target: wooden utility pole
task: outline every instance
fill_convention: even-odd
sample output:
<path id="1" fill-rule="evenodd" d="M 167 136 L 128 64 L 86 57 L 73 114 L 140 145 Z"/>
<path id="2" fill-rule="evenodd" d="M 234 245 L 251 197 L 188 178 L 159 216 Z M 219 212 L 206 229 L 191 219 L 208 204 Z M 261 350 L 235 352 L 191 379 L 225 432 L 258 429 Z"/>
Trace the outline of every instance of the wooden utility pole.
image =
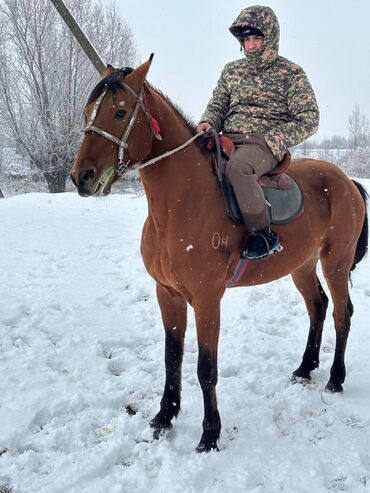
<path id="1" fill-rule="evenodd" d="M 101 57 L 78 23 L 73 16 L 68 8 L 65 4 L 63 0 L 51 0 L 51 1 L 74 36 L 81 47 L 96 69 L 101 76 L 106 66 L 106 65 Z"/>

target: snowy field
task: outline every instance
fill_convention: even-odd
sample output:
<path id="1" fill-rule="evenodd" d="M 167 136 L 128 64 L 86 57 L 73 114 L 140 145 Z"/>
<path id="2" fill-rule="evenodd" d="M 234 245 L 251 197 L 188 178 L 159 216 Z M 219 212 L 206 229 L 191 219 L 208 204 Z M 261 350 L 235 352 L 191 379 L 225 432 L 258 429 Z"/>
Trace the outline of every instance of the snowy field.
<path id="1" fill-rule="evenodd" d="M 71 493 L 224 492 L 273 493 L 370 492 L 370 405 L 369 310 L 370 292 L 369 259 L 362 262 L 353 274 L 352 298 L 355 308 L 347 355 L 347 377 L 343 395 L 330 395 L 323 392 L 333 358 L 335 336 L 330 307 L 324 333 L 320 368 L 313 373 L 313 383 L 307 386 L 289 384 L 290 374 L 300 363 L 308 331 L 308 320 L 303 302 L 289 276 L 266 286 L 229 290 L 223 299 L 219 365 L 218 401 L 223 426 L 219 453 L 196 454 L 194 450 L 200 438 L 203 414 L 202 397 L 196 374 L 197 351 L 193 316 L 190 310 L 184 361 L 182 410 L 172 430 L 154 442 L 148 424 L 158 410 L 164 379 L 164 335 L 155 296 L 154 283 L 145 272 L 139 251 L 141 229 L 146 213 L 145 196 L 114 195 L 104 199 L 83 199 L 71 193 L 57 195 L 41 194 L 22 195 L 0 200 L 0 311 L 0 493 Z M 362 180 L 369 190 L 370 180 Z"/>

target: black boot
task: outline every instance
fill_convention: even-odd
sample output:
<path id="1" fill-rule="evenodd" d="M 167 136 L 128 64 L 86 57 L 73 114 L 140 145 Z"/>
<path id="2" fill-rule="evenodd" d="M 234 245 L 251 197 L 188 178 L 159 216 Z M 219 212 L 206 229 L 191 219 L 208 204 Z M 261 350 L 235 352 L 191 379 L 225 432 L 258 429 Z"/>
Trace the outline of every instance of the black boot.
<path id="1" fill-rule="evenodd" d="M 241 255 L 241 258 L 252 260 L 262 259 L 274 254 L 280 252 L 283 248 L 280 243 L 277 233 L 271 230 L 272 229 L 268 226 L 260 230 L 250 234 L 246 237 Z"/>

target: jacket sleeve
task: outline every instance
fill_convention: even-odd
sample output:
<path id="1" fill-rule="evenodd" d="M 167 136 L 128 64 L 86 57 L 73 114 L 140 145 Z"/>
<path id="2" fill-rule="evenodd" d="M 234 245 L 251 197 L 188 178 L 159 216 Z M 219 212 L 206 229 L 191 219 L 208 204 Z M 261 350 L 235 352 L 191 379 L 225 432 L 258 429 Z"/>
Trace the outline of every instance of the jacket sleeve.
<path id="1" fill-rule="evenodd" d="M 315 95 L 311 85 L 304 71 L 301 69 L 295 72 L 291 78 L 287 89 L 288 105 L 288 109 L 290 117 L 289 121 L 272 129 L 264 136 L 267 144 L 274 155 L 280 161 L 286 152 L 287 148 L 299 144 L 311 136 L 317 131 L 319 122 L 319 109 Z"/>
<path id="2" fill-rule="evenodd" d="M 212 97 L 208 103 L 205 110 L 200 119 L 200 123 L 203 122 L 208 122 L 219 132 L 222 130 L 224 118 L 229 110 L 230 98 L 230 93 L 226 83 L 227 64 L 222 72 L 215 89 L 214 89 Z"/>

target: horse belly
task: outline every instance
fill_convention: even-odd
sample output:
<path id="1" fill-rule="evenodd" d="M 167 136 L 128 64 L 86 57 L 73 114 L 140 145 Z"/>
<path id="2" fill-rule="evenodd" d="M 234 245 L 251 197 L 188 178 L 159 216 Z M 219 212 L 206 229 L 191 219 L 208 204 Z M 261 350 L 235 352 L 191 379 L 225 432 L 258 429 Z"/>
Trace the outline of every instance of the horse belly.
<path id="1" fill-rule="evenodd" d="M 306 204 L 302 215 L 287 225 L 273 226 L 273 228 L 279 235 L 280 241 L 283 247 L 281 252 L 267 259 L 249 262 L 243 276 L 237 286 L 248 286 L 266 283 L 280 278 L 292 273 L 306 263 L 311 260 L 319 258 L 320 250 L 325 243 L 328 232 L 330 229 L 330 212 L 327 203 L 321 205 L 316 203 L 315 208 L 308 204 Z"/>

